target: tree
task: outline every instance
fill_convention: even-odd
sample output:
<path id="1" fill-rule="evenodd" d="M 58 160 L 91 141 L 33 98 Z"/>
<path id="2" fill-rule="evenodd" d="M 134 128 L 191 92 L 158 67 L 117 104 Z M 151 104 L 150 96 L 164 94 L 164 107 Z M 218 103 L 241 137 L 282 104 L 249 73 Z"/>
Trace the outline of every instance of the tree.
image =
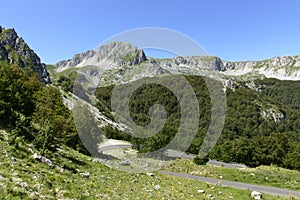
<path id="1" fill-rule="evenodd" d="M 206 156 L 202 158 L 198 157 L 200 156 L 195 156 L 197 157 L 194 157 L 193 162 L 198 165 L 207 165 L 205 164 L 209 161 L 209 157 L 207 156 Z"/>
<path id="2" fill-rule="evenodd" d="M 284 161 L 284 167 L 291 169 L 293 169 L 300 170 L 300 144 L 295 142 L 295 143 L 292 144 L 290 150 L 286 155 Z"/>
<path id="3" fill-rule="evenodd" d="M 50 143 L 45 147 L 50 148 L 49 144 L 61 144 L 59 143 L 68 144 L 77 135 L 73 121 L 71 113 L 64 105 L 61 95 L 58 89 L 50 86 L 42 89 L 35 94 L 35 111 L 32 116 L 32 126 L 37 130 L 35 133 L 35 142 L 37 146 L 45 146 L 44 140 L 46 140 Z M 49 127 L 52 127 L 50 132 Z M 75 144 L 72 144 L 73 149 Z M 43 138 L 45 136 L 47 138 Z M 41 140 L 41 136 L 43 139 Z"/>
<path id="4" fill-rule="evenodd" d="M 31 116 L 31 115 L 34 110 L 34 101 L 33 96 L 35 92 L 39 90 L 42 86 L 38 79 L 36 74 L 32 76 L 26 75 L 18 66 L 10 64 L 6 62 L 0 62 L 0 122 L 2 126 L 10 126 L 14 127 L 16 125 L 16 121 L 22 116 L 27 117 Z"/>

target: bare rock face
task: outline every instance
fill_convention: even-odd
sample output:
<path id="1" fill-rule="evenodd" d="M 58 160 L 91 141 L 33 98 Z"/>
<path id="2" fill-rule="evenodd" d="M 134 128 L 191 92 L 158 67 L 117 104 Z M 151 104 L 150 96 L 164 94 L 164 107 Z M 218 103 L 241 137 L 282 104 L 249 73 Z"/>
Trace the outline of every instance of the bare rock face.
<path id="1" fill-rule="evenodd" d="M 144 51 L 128 43 L 122 42 L 113 42 L 106 45 L 104 45 L 99 48 L 95 50 L 91 50 L 75 55 L 72 59 L 60 61 L 56 65 L 58 71 L 62 71 L 73 67 L 78 68 L 86 66 L 97 66 L 102 68 L 106 66 L 104 63 L 108 63 L 107 65 L 119 66 L 129 65 L 129 66 L 138 64 L 144 62 L 146 58 Z"/>
<path id="2" fill-rule="evenodd" d="M 49 74 L 44 63 L 41 63 L 41 61 L 39 57 L 28 45 L 23 39 L 24 38 L 19 37 L 14 29 L 5 29 L 0 26 L 0 61 L 7 61 L 10 63 L 19 65 L 21 68 L 30 67 L 34 71 L 38 73 L 39 77 L 42 82 L 47 84 L 51 82 L 50 79 Z"/>

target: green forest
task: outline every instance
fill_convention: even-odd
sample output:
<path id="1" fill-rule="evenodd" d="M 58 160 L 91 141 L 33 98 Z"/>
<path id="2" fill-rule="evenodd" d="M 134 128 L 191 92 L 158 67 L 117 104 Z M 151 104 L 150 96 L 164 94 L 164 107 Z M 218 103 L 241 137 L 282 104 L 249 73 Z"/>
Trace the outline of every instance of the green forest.
<path id="1" fill-rule="evenodd" d="M 242 83 L 234 88 L 226 88 L 226 95 L 227 108 L 224 128 L 217 144 L 209 154 L 210 159 L 216 159 L 228 162 L 235 162 L 244 163 L 250 166 L 269 165 L 275 165 L 287 168 L 300 170 L 300 113 L 299 106 L 300 98 L 298 90 L 300 82 L 286 81 L 283 82 L 275 79 L 266 79 L 255 84 L 260 88 L 257 92 L 248 88 Z M 150 118 L 148 114 L 150 107 L 155 104 L 159 104 L 163 106 L 168 115 L 166 122 L 163 128 L 159 133 L 152 137 L 144 138 L 139 138 L 131 136 L 109 126 L 103 129 L 107 137 L 111 138 L 128 140 L 132 143 L 134 148 L 141 152 L 148 152 L 162 148 L 172 139 L 177 132 L 180 122 L 180 105 L 175 95 L 168 89 L 163 86 L 156 84 L 147 84 L 137 89 L 131 97 L 129 106 L 130 110 L 130 116 L 137 125 L 144 126 L 150 124 Z M 198 154 L 201 145 L 207 132 L 210 123 L 211 101 L 209 91 L 203 78 L 199 76 L 185 76 L 194 90 L 198 100 L 200 113 L 199 120 L 199 126 L 197 134 L 191 146 L 187 151 L 189 153 Z M 96 95 L 98 99 L 97 107 L 112 119 L 111 110 L 111 97 L 114 86 L 110 86 L 97 88 Z M 261 112 L 269 110 L 280 113 L 284 116 L 279 120 L 274 120 L 271 115 L 263 116 Z"/>

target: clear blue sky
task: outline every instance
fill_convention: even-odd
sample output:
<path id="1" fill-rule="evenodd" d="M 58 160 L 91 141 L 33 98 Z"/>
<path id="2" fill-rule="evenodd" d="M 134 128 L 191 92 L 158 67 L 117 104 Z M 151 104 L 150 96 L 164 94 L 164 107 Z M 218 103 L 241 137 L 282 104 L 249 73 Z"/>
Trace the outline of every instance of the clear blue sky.
<path id="1" fill-rule="evenodd" d="M 38 54 L 45 63 L 55 63 L 60 60 L 72 57 L 75 53 L 79 53 L 95 47 L 110 36 L 129 29 L 144 27 L 160 27 L 172 29 L 183 33 L 193 38 L 206 49 L 209 54 L 219 56 L 224 59 L 233 61 L 240 60 L 255 60 L 284 55 L 300 55 L 300 0 L 205 0 L 182 1 L 170 0 L 108 0 L 104 1 L 96 0 L 51 0 L 47 1 L 35 0 L 10 0 L 1 2 L 0 17 L 0 24 L 6 28 L 13 27 Z"/>

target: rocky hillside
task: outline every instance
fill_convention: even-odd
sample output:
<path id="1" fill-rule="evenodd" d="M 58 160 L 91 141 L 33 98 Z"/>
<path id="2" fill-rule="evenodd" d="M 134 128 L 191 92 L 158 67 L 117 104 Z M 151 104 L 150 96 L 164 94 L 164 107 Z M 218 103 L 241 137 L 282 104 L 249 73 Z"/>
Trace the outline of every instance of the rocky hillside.
<path id="1" fill-rule="evenodd" d="M 38 55 L 33 51 L 23 39 L 23 38 L 19 37 L 14 29 L 4 29 L 4 28 L 0 26 L 0 61 L 7 61 L 11 64 L 16 64 L 20 66 L 22 68 L 26 68 L 31 69 L 35 72 L 37 72 L 41 81 L 45 83 L 51 83 L 50 79 L 49 74 L 47 71 L 46 66 L 44 63 L 42 63 Z"/>

